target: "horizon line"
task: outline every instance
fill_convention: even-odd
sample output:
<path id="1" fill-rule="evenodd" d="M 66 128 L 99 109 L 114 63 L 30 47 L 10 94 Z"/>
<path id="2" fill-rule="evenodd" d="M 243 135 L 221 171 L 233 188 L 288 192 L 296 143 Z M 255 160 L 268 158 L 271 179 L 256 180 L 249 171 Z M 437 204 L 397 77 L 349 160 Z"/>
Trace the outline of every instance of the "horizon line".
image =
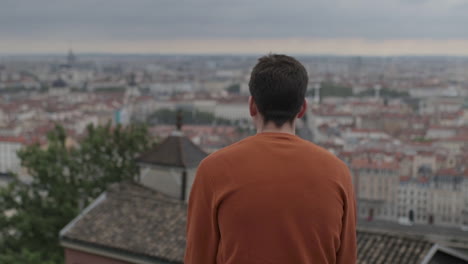
<path id="1" fill-rule="evenodd" d="M 265 55 L 270 53 L 275 54 L 284 54 L 296 56 L 311 57 L 375 57 L 441 57 L 464 58 L 468 58 L 468 54 L 458 54 L 430 53 L 424 54 L 412 53 L 390 54 L 392 55 L 378 54 L 371 54 L 339 53 L 323 53 L 279 52 L 269 52 L 261 53 L 255 52 L 247 53 L 225 52 L 212 53 L 206 52 L 195 53 L 189 52 L 111 52 L 103 52 L 99 51 L 83 52 L 76 52 L 75 50 L 71 49 L 76 56 L 234 56 L 232 57 L 245 56 L 252 57 Z M 51 56 L 66 56 L 68 53 L 68 49 L 63 52 L 26 52 L 0 53 L 0 57 L 21 57 L 34 56 L 38 57 Z"/>
<path id="2" fill-rule="evenodd" d="M 400 56 L 449 56 L 453 57 L 468 56 L 468 39 L 452 39 L 442 40 L 420 39 L 398 39 L 376 40 L 354 38 L 330 39 L 284 38 L 286 39 L 201 39 L 155 40 L 139 41 L 135 40 L 119 41 L 100 40 L 76 42 L 72 44 L 61 41 L 53 42 L 42 40 L 35 41 L 34 46 L 28 45 L 26 40 L 11 40 L 0 43 L 0 54 L 4 56 L 25 55 L 40 55 L 63 54 L 72 49 L 80 54 L 104 54 L 119 55 L 123 54 L 142 55 L 154 54 L 161 55 L 218 55 L 257 56 L 262 54 L 275 53 L 308 56 L 375 56 L 379 57 Z"/>

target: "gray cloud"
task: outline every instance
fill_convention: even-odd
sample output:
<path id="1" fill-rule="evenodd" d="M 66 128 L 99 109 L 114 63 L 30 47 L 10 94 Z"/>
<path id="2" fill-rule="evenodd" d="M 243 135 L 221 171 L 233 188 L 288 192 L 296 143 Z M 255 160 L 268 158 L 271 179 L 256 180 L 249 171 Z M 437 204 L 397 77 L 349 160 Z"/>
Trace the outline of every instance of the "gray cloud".
<path id="1" fill-rule="evenodd" d="M 321 0 L 235 0 L 62 0 L 0 0 L 0 40 L 4 38 L 31 39 L 69 40 L 76 41 L 89 39 L 112 40 L 148 40 L 194 38 L 360 38 L 380 40 L 385 39 L 449 39 L 468 39 L 468 31 L 465 27 L 468 22 L 468 3 L 464 0 Z"/>

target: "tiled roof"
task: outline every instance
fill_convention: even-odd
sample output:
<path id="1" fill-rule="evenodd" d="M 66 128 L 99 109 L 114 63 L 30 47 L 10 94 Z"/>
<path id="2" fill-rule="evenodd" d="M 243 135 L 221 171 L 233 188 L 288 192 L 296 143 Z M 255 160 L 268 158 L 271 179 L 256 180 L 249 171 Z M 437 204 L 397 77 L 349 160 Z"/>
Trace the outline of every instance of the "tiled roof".
<path id="1" fill-rule="evenodd" d="M 370 161 L 366 159 L 356 159 L 352 161 L 351 167 L 355 169 L 365 168 L 372 169 L 383 169 L 396 170 L 400 167 L 399 166 L 397 162 L 384 162 L 374 161 Z"/>
<path id="2" fill-rule="evenodd" d="M 445 176 L 456 176 L 461 174 L 459 173 L 454 169 L 452 168 L 444 168 L 446 169 L 441 169 L 436 172 L 436 175 Z"/>
<path id="3" fill-rule="evenodd" d="M 408 264 L 421 263 L 421 262 L 434 244 L 421 237 L 413 237 L 374 231 L 358 230 L 357 236 L 358 242 L 358 263 L 365 264 L 392 264 L 396 263 L 401 264 Z"/>
<path id="4" fill-rule="evenodd" d="M 195 167 L 208 155 L 206 153 L 186 137 L 177 135 L 171 135 L 162 142 L 146 152 L 136 159 L 139 162 L 154 165 L 177 167 L 186 168 Z"/>
<path id="5" fill-rule="evenodd" d="M 124 254 L 145 258 L 150 260 L 165 261 L 172 263 L 183 263 L 185 245 L 186 205 L 182 202 L 178 201 L 139 185 L 132 183 L 115 184 L 109 189 L 104 199 L 96 204 L 89 210 L 85 210 L 83 214 L 64 228 L 61 234 L 61 240 L 73 243 L 80 243 L 96 249 L 110 250 Z M 420 263 L 434 244 L 422 237 L 412 236 L 362 229 L 358 229 L 357 235 L 358 243 L 358 263 L 387 264 L 407 264 Z"/>
<path id="6" fill-rule="evenodd" d="M 103 248 L 125 254 L 141 256 L 148 259 L 159 260 L 165 260 L 169 262 L 180 261 L 183 257 L 185 245 L 186 204 L 145 187 L 132 183 L 114 184 L 106 193 L 106 197 L 95 205 L 75 222 L 64 228 L 61 234 L 62 241 L 77 242 L 99 248 Z"/>
<path id="7" fill-rule="evenodd" d="M 16 143 L 20 143 L 24 144 L 26 142 L 26 138 L 19 136 L 0 136 L 0 142 Z"/>
<path id="8" fill-rule="evenodd" d="M 465 143 L 463 142 L 468 142 L 468 135 L 459 135 L 449 138 L 441 140 L 442 141 L 458 142 Z"/>
<path id="9" fill-rule="evenodd" d="M 0 136 L 0 144 L 5 143 L 16 143 L 24 145 L 31 145 L 36 143 L 43 144 L 46 142 L 36 133 L 35 135 L 31 136 L 26 135 L 26 133 L 25 132 L 24 136 Z"/>

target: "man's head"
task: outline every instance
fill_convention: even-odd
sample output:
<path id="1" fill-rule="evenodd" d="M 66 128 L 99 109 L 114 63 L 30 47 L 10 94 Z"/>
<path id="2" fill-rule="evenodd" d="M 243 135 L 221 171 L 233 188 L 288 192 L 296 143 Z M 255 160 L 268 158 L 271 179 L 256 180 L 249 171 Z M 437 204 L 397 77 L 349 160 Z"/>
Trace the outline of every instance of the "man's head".
<path id="1" fill-rule="evenodd" d="M 308 75 L 306 70 L 302 64 L 290 56 L 274 54 L 260 57 L 257 64 L 252 71 L 249 86 L 251 95 L 250 110 L 252 117 L 259 113 L 263 119 L 264 125 L 272 121 L 276 127 L 280 127 L 287 123 L 292 123 L 296 117 L 302 117 L 305 111 L 305 94 L 307 89 L 308 79 Z"/>

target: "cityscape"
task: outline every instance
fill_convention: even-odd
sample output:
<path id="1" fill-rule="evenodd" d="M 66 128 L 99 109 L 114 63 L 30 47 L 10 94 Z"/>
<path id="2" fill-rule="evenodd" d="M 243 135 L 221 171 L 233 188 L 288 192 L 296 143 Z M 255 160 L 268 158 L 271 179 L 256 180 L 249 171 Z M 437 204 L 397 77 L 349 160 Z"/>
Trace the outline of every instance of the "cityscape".
<path id="1" fill-rule="evenodd" d="M 212 0 L 69 0 L 0 0 L 0 264 L 312 264 L 468 264 L 468 30 L 468 0 L 302 0 L 234 1 Z M 295 116 L 292 126 L 282 122 Z"/>
<path id="2" fill-rule="evenodd" d="M 307 98 L 309 108 L 304 118 L 299 120 L 296 129 L 298 135 L 328 150 L 346 163 L 351 171 L 357 200 L 359 227 L 426 236 L 465 252 L 468 247 L 468 107 L 468 59 L 461 57 L 440 57 L 298 56 L 309 72 Z M 130 126 L 134 124 L 146 124 L 151 140 L 161 146 L 138 158 L 140 166 L 139 181 L 142 185 L 178 200 L 187 201 L 198 163 L 206 155 L 256 133 L 248 111 L 248 83 L 250 71 L 258 57 L 250 55 L 237 56 L 217 55 L 126 55 L 80 54 L 70 50 L 62 55 L 4 56 L 0 60 L 0 185 L 6 187 L 16 174 L 22 183 L 35 182 L 17 152 L 32 145 L 48 148 L 48 135 L 59 123 L 66 133 L 66 146 L 72 148 L 79 147 L 90 126 Z M 184 179 L 180 181 L 176 162 L 171 170 L 159 165 L 167 155 L 193 155 L 194 164 L 183 167 Z M 79 225 L 61 230 L 77 240 L 83 238 L 73 230 L 85 227 Z M 65 234 L 61 244 L 68 250 L 75 249 Z M 139 186 L 126 186 L 125 195 L 146 190 L 138 190 Z M 182 135 L 185 141 L 178 147 L 173 138 Z M 67 258 L 73 259 L 77 253 L 67 252 Z M 171 152 L 170 148 L 180 148 L 182 152 Z"/>

